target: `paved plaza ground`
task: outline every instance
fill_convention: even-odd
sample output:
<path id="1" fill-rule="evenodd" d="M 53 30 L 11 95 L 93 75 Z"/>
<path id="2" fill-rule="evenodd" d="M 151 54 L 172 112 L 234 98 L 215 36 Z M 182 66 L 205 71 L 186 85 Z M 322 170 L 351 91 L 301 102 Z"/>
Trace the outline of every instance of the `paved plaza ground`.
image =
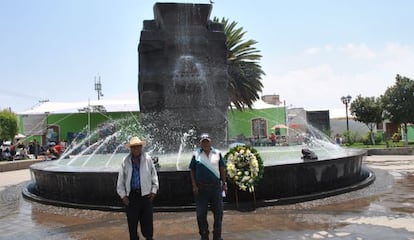
<path id="1" fill-rule="evenodd" d="M 414 239 L 414 156 L 367 156 L 366 165 L 376 173 L 376 181 L 368 187 L 357 191 L 323 199 L 296 204 L 259 208 L 253 211 L 246 212 L 234 211 L 225 211 L 223 227 L 223 239 L 228 240 L 240 240 L 257 239 L 261 240 L 280 239 L 353 239 L 357 240 L 370 239 L 385 239 L 389 240 L 408 239 Z M 29 169 L 0 173 L 0 240 L 43 239 L 47 240 L 58 239 L 90 240 L 97 239 L 128 239 L 126 220 L 124 214 L 119 212 L 108 212 L 56 207 L 32 202 L 22 198 L 21 191 L 31 179 Z M 160 240 L 176 240 L 198 239 L 195 212 L 161 213 L 154 213 L 155 239 Z M 210 213 L 209 220 L 212 226 L 212 217 Z"/>

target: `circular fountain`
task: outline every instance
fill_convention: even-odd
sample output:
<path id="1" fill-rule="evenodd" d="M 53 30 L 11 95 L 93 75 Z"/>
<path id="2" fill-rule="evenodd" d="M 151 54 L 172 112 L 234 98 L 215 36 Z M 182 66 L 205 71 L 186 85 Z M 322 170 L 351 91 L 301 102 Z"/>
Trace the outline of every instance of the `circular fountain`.
<path id="1" fill-rule="evenodd" d="M 154 202 L 155 210 L 179 210 L 192 209 L 194 205 L 188 164 L 191 158 L 191 151 L 186 151 L 182 137 L 187 137 L 185 131 L 200 132 L 208 132 L 214 137 L 215 143 L 224 153 L 228 150 L 224 143 L 226 124 L 226 112 L 229 105 L 227 66 L 227 54 L 226 39 L 222 25 L 208 21 L 212 5 L 204 4 L 187 4 L 157 3 L 154 7 L 155 20 L 144 21 L 139 48 L 139 88 L 141 117 L 146 129 L 134 129 L 130 123 L 119 123 L 115 133 L 100 139 L 92 134 L 68 151 L 58 161 L 46 161 L 32 165 L 30 169 L 32 181 L 23 193 L 26 198 L 54 205 L 107 210 L 122 210 L 122 204 L 116 192 L 117 172 L 126 150 L 122 143 L 135 134 L 145 135 L 149 143 L 147 150 L 159 158 L 161 167 L 158 173 L 160 186 L 158 194 Z M 316 134 L 306 145 L 267 147 L 256 147 L 264 161 L 265 168 L 263 177 L 255 189 L 255 198 L 256 206 L 287 203 L 315 199 L 358 189 L 372 182 L 375 178 L 368 170 L 363 168 L 365 151 L 343 149 Z M 237 190 L 230 184 L 225 206 L 229 208 L 234 206 Z M 302 159 L 302 148 L 308 148 L 318 156 L 317 160 Z M 252 200 L 251 195 L 239 193 L 237 202 L 248 202 Z M 80 144 L 94 142 L 79 153 Z M 187 149 L 191 149 L 195 146 L 188 141 Z M 170 153 L 177 149 L 179 153 Z"/>
<path id="2" fill-rule="evenodd" d="M 363 167 L 365 151 L 350 149 L 345 149 L 327 140 L 314 137 L 312 141 L 307 144 L 289 146 L 255 147 L 264 161 L 264 176 L 255 189 L 255 206 L 262 206 L 291 203 L 321 198 L 359 189 L 371 183 L 374 179 L 374 175 L 367 169 Z M 116 151 L 109 153 L 102 153 L 102 149 L 107 149 L 107 144 L 113 139 L 119 138 L 121 130 L 76 155 L 72 155 L 81 144 L 70 150 L 60 160 L 40 162 L 31 166 L 32 183 L 24 190 L 24 196 L 33 200 L 55 205 L 81 208 L 107 210 L 122 210 L 122 204 L 116 192 L 117 172 L 122 159 L 127 153 L 122 143 L 117 144 Z M 194 209 L 194 202 L 188 165 L 192 155 L 183 146 L 178 153 L 174 153 L 157 155 L 160 166 L 158 172 L 160 188 L 154 203 L 155 209 L 161 211 Z M 225 202 L 227 208 L 235 207 L 236 199 L 236 190 L 234 185 L 229 184 L 229 189 Z M 318 156 L 318 160 L 311 160 L 303 159 L 302 151 L 306 147 Z M 252 195 L 242 192 L 237 192 L 238 202 L 252 202 Z M 82 141 L 86 142 L 95 135 L 92 133 L 90 137 Z M 147 149 L 154 155 L 150 148 L 150 143 Z M 227 149 L 221 150 L 224 154 Z"/>

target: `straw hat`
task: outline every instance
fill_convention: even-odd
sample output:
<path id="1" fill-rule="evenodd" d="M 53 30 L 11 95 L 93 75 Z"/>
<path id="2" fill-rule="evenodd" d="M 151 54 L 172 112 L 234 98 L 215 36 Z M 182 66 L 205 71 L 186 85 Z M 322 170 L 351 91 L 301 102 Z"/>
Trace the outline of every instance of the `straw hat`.
<path id="1" fill-rule="evenodd" d="M 128 148 L 133 147 L 131 146 L 135 146 L 142 145 L 142 146 L 146 144 L 146 141 L 144 141 L 135 136 L 131 138 L 129 142 L 129 144 L 128 142 L 125 146 Z"/>

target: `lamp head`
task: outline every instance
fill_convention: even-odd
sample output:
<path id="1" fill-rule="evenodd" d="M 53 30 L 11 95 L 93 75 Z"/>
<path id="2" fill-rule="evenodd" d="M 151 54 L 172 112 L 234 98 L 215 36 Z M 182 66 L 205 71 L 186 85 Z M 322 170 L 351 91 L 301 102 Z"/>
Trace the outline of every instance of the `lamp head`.
<path id="1" fill-rule="evenodd" d="M 345 96 L 347 97 L 343 96 L 341 98 L 341 102 L 342 100 L 343 104 L 347 104 L 351 102 L 352 97 L 349 95 Z"/>

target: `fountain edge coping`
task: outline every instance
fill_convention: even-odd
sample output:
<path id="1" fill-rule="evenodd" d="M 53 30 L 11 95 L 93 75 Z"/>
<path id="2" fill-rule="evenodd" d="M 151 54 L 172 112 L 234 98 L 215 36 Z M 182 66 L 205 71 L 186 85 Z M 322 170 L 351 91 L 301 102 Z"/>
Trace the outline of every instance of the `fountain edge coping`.
<path id="1" fill-rule="evenodd" d="M 32 164 L 45 161 L 46 160 L 40 159 L 28 159 L 26 160 L 5 161 L 0 161 L 0 172 L 13 171 L 17 170 L 28 169 Z"/>

